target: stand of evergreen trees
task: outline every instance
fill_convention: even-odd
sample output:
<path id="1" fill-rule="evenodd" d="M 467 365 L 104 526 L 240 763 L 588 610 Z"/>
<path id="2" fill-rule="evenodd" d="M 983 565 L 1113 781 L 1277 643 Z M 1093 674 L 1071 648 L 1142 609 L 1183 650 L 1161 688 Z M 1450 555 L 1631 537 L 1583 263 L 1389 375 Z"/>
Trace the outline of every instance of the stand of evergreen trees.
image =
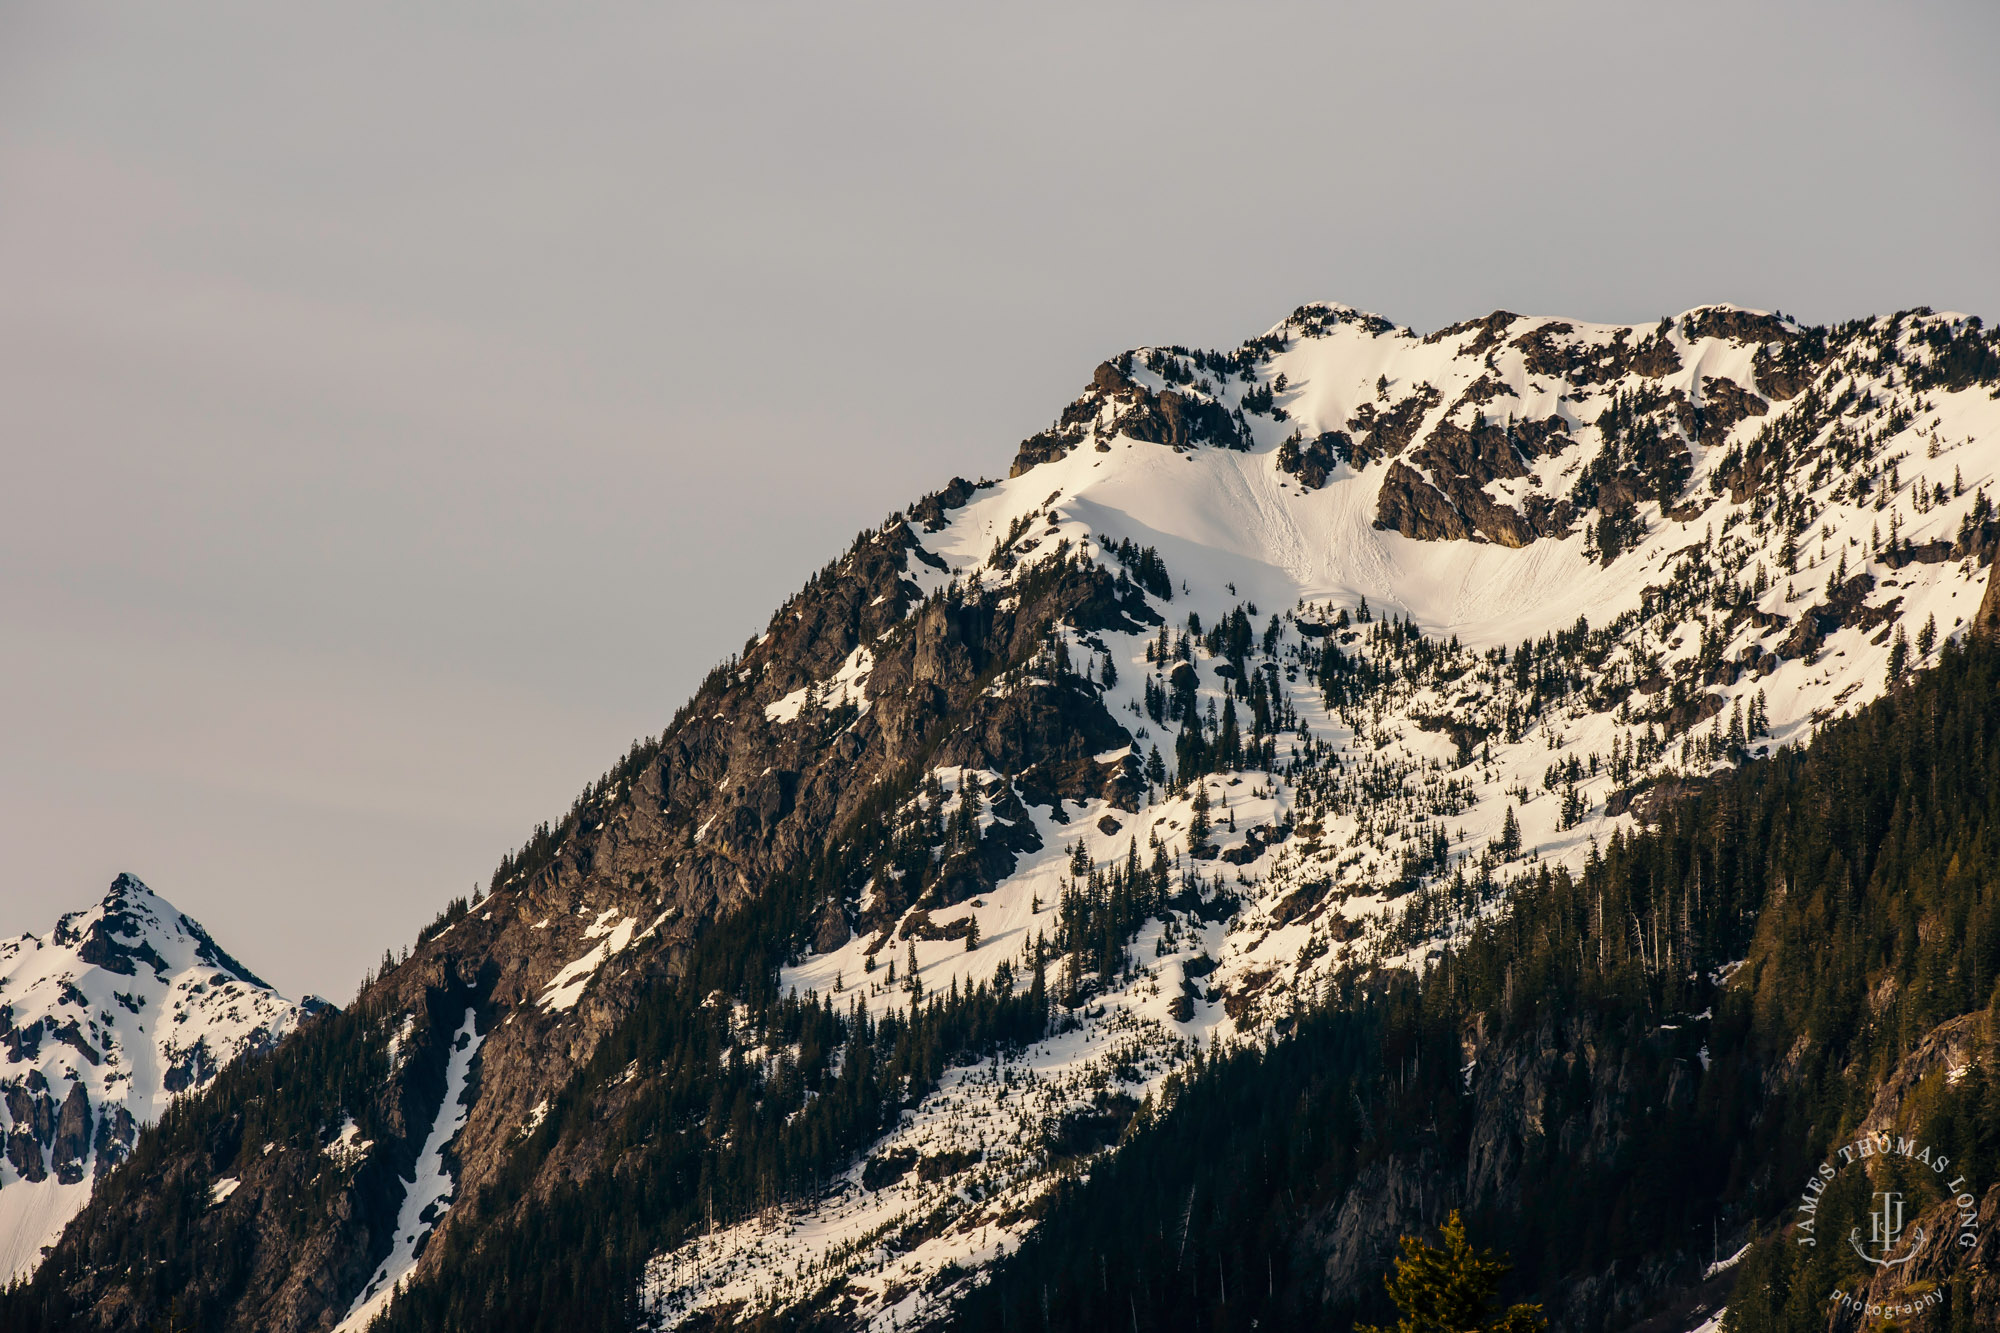
<path id="1" fill-rule="evenodd" d="M 966 1299 L 952 1326 L 968 1330 L 1343 1328 L 1390 1314 L 1372 1273 L 1331 1302 L 1321 1236 L 1359 1181 L 1406 1170 L 1463 1207 L 1477 1234 L 1505 1236 L 1518 1264 L 1508 1294 L 1544 1301 L 1560 1328 L 1617 1327 L 1604 1304 L 1567 1300 L 1585 1276 L 1637 1282 L 1642 1265 L 1667 1259 L 1691 1285 L 1723 1239 L 1760 1226 L 1767 1237 L 1745 1262 L 1735 1333 L 1789 1333 L 1826 1327 L 1825 1292 L 1843 1271 L 1837 1246 L 1801 1269 L 1776 1237 L 1800 1180 L 1855 1130 L 1895 1065 L 1943 1021 L 1980 1013 L 1981 1054 L 1956 1082 L 1930 1080 L 1910 1109 L 1970 1180 L 2000 1182 L 2000 1085 L 1993 1077 L 1991 1038 L 2000 944 L 2000 650 L 1979 642 L 1946 650 L 1938 667 L 1796 749 L 1722 777 L 1666 813 L 1660 827 L 1615 839 L 1577 875 L 1546 869 L 1519 887 L 1509 906 L 1435 961 L 1427 976 L 1348 974 L 1274 1046 L 1215 1054 L 1176 1082 L 1146 1130 L 1060 1196 L 1022 1248 Z M 1569 1078 L 1548 1089 L 1540 1132 L 1518 1142 L 1518 1166 L 1487 1195 L 1462 1197 L 1487 1067 L 1550 1045 L 1573 1059 Z M 1610 1104 L 1619 1109 L 1608 1148 L 1591 1149 L 1592 1126 Z M 1974 1327 L 1961 1283 L 1948 1327 Z M 1466 1071 L 1468 1047 L 1488 1053 Z"/>

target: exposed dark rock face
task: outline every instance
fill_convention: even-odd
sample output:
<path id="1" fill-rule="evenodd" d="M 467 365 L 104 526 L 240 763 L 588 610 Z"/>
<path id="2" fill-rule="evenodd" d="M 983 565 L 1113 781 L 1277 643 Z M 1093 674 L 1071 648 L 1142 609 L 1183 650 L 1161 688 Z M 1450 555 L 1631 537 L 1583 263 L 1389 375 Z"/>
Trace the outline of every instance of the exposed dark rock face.
<path id="1" fill-rule="evenodd" d="M 1116 419 L 1116 430 L 1134 439 L 1182 449 L 1198 444 L 1211 443 L 1234 449 L 1247 446 L 1248 436 L 1221 406 L 1211 401 L 1168 390 L 1156 396 L 1144 391 L 1145 397 L 1130 410 Z"/>
<path id="2" fill-rule="evenodd" d="M 64 1183 L 76 1183 L 83 1179 L 85 1162 L 91 1149 L 93 1121 L 88 1097 L 81 1083 L 72 1083 L 59 1111 L 52 1144 L 53 1153 L 52 1162 L 56 1177 Z"/>
<path id="3" fill-rule="evenodd" d="M 1392 464 L 1378 495 L 1377 527 L 1398 532 L 1414 539 L 1428 541 L 1468 539 L 1473 529 L 1464 516 L 1450 500 L 1412 468 L 1399 461 Z"/>
<path id="4" fill-rule="evenodd" d="M 955 477 L 947 486 L 925 497 L 907 510 L 910 519 L 922 524 L 926 532 L 939 532 L 948 522 L 948 513 L 967 504 L 986 483 L 976 484 Z"/>
<path id="5" fill-rule="evenodd" d="M 1973 623 L 1976 632 L 1989 637 L 2000 637 L 2000 576 L 2000 551 L 1996 551 L 1993 565 L 1989 567 L 1986 587 Z"/>
<path id="6" fill-rule="evenodd" d="M 1629 1128 L 1644 1113 L 1684 1112 L 1696 1095 L 1698 1081 L 1686 1067 L 1692 1049 L 1669 1033 L 1635 1043 L 1625 1034 L 1603 1033 L 1588 1019 L 1550 1015 L 1535 1030 L 1505 1042 L 1485 1040 L 1476 1032 L 1463 1053 L 1473 1097 L 1472 1123 L 1461 1148 L 1448 1157 L 1432 1150 L 1387 1157 L 1364 1168 L 1352 1185 L 1305 1222 L 1295 1243 L 1297 1257 L 1322 1272 L 1321 1295 L 1330 1304 L 1348 1306 L 1375 1290 L 1398 1236 L 1422 1232 L 1451 1209 L 1503 1211 L 1536 1181 L 1615 1168 L 1629 1148 Z M 1564 1328 L 1626 1328 L 1683 1280 L 1682 1264 L 1662 1258 L 1579 1275 L 1566 1289 L 1564 1306 L 1548 1312 Z"/>
<path id="7" fill-rule="evenodd" d="M 1727 307 L 1708 307 L 1688 313 L 1683 323 L 1683 334 L 1691 339 L 1716 338 L 1743 344 L 1787 343 L 1797 338 L 1796 332 L 1777 316 Z"/>
<path id="8" fill-rule="evenodd" d="M 1630 329 L 1618 329 L 1607 343 L 1566 341 L 1577 330 L 1567 322 L 1553 321 L 1538 326 L 1516 337 L 1511 344 L 1523 350 L 1529 373 L 1563 380 L 1578 388 L 1609 382 L 1631 374 L 1657 379 L 1681 369 L 1680 356 L 1666 336 L 1665 325 L 1633 344 Z"/>
<path id="9" fill-rule="evenodd" d="M 1175 388 L 1154 392 L 1131 378 L 1129 358 L 1122 363 L 1104 362 L 1097 367 L 1089 389 L 1065 410 L 1053 428 L 1023 441 L 1009 474 L 1011 478 L 1064 454 L 1081 442 L 1089 428 L 1100 425 L 1105 436 L 1122 434 L 1139 441 L 1183 449 L 1206 443 L 1237 449 L 1248 447 L 1250 435 L 1230 412 L 1208 396 Z"/>
<path id="10" fill-rule="evenodd" d="M 1348 430 L 1356 437 L 1348 448 L 1345 459 L 1359 470 L 1374 462 L 1399 455 L 1414 438 L 1425 417 L 1442 400 L 1435 387 L 1426 383 L 1385 411 L 1378 410 L 1373 403 L 1363 404 L 1348 424 Z"/>
<path id="11" fill-rule="evenodd" d="M 1894 620 L 1901 598 L 1893 596 L 1885 605 L 1870 607 L 1865 600 L 1875 588 L 1876 581 L 1872 574 L 1861 573 L 1830 589 L 1826 601 L 1813 605 L 1799 616 L 1792 631 L 1774 649 L 1779 659 L 1803 658 L 1809 661 L 1816 657 L 1825 637 L 1844 626 L 1855 626 L 1867 630 Z"/>
<path id="12" fill-rule="evenodd" d="M 1131 745 L 1131 736 L 1104 711 L 1095 694 L 1079 684 L 1067 684 L 1019 691 L 998 699 L 981 699 L 973 706 L 962 729 L 939 752 L 944 763 L 1001 771 L 1018 765 L 1021 756 L 1035 755 L 1035 762 L 1016 768 L 1015 783 L 1028 803 L 1046 805 L 1062 797 L 1078 798 L 1102 796 L 1128 809 L 1133 805 L 1124 763 L 1097 764 L 1095 754 Z"/>
<path id="13" fill-rule="evenodd" d="M 838 904 L 828 901 L 822 910 L 815 928 L 813 939 L 815 950 L 822 952 L 829 952 L 844 945 L 852 935 L 846 916 Z"/>
<path id="14" fill-rule="evenodd" d="M 1470 384 L 1454 405 L 1448 417 L 1456 415 L 1461 406 L 1481 407 L 1503 397 L 1518 397 L 1517 390 L 1490 372 Z"/>
<path id="15" fill-rule="evenodd" d="M 36 1069 L 23 1081 L 6 1086 L 5 1100 L 13 1125 L 7 1144 L 7 1158 L 25 1180 L 37 1182 L 46 1179 L 49 1173 L 43 1149 L 54 1141 L 57 1123 L 57 1109 L 46 1080 Z"/>
<path id="16" fill-rule="evenodd" d="M 658 743 L 600 785 L 536 860 L 512 865 L 480 906 L 429 937 L 357 999 L 354 1015 L 382 1014 L 371 1039 L 385 1046 L 404 1014 L 417 1016 L 400 1073 L 371 1095 L 374 1146 L 346 1189 L 329 1196 L 308 1182 L 327 1160 L 321 1151 L 261 1153 L 261 1144 L 213 1144 L 203 1160 L 152 1164 L 152 1172 L 238 1175 L 244 1183 L 228 1204 L 191 1223 L 235 1247 L 234 1295 L 211 1292 L 221 1328 L 306 1333 L 335 1320 L 387 1249 L 401 1186 L 442 1095 L 444 1044 L 468 1004 L 483 1014 L 477 1099 L 455 1147 L 459 1203 L 445 1217 L 445 1229 L 477 1220 L 479 1188 L 505 1166 L 534 1107 L 585 1061 L 648 987 L 670 983 L 700 925 L 746 902 L 773 874 L 812 855 L 882 782 L 920 757 L 1014 775 L 1013 786 L 993 797 L 994 834 L 941 875 L 933 902 L 948 907 L 1009 874 L 1016 851 L 1039 843 L 1021 801 L 1051 806 L 1100 794 L 1130 806 L 1140 783 L 1135 759 L 1099 763 L 1094 756 L 1130 746 L 1131 738 L 1078 676 L 1024 677 L 1002 691 L 987 687 L 1036 652 L 1057 619 L 1083 628 L 1157 623 L 1142 594 L 1097 566 L 1051 560 L 1007 590 L 921 601 L 901 571 L 920 546 L 909 524 L 870 535 L 782 608 L 740 661 L 715 673 Z M 57 1144 L 56 1170 L 74 1169 L 79 1118 L 46 1095 L 13 1090 L 35 1134 L 15 1134 L 8 1151 L 25 1176 L 47 1172 L 44 1149 Z M 607 963 L 568 1010 L 543 1003 L 556 972 L 592 948 L 592 923 L 621 918 L 653 929 Z M 128 1328 L 152 1318 L 145 1294 L 117 1272 L 73 1270 L 100 1327 Z M 141 1226 L 151 1203 L 112 1174 L 73 1235 Z M 836 675 L 865 644 L 872 666 L 846 703 L 832 696 L 786 720 L 778 702 Z M 600 1146 L 584 1142 L 540 1164 L 541 1189 L 596 1169 Z M 825 944 L 851 927 L 876 928 L 858 902 L 826 903 L 814 929 Z M 958 483 L 916 507 L 926 517 L 970 498 L 973 488 Z M 1174 421 L 1165 394 L 1141 404 Z M 184 1054 L 192 1081 L 204 1056 L 198 1047 Z"/>
<path id="17" fill-rule="evenodd" d="M 1460 354 L 1466 356 L 1483 356 L 1503 343 L 1506 331 L 1522 317 L 1504 310 L 1498 310 L 1487 316 L 1450 325 L 1425 336 L 1424 345 L 1433 345 L 1463 334 L 1476 331 L 1476 335 L 1461 346 Z"/>
<path id="18" fill-rule="evenodd" d="M 1025 439 L 1020 446 L 1009 473 L 1010 477 L 1018 476 L 1043 463 L 1053 461 L 1067 454 L 1082 438 L 1082 431 L 1051 430 L 1038 433 Z"/>
<path id="19" fill-rule="evenodd" d="M 1492 500 L 1484 489 L 1490 481 L 1526 476 L 1526 470 L 1502 427 L 1481 423 L 1467 431 L 1447 421 L 1441 422 L 1409 457 L 1410 463 L 1428 470 L 1467 529 L 1499 544 L 1519 548 L 1534 536 L 1516 510 Z M 1378 511 L 1377 526 L 1395 527 L 1391 514 Z"/>
<path id="20" fill-rule="evenodd" d="M 1481 488 L 1491 481 L 1525 476 L 1527 472 L 1504 427 L 1482 421 L 1469 430 L 1445 421 L 1438 424 L 1420 446 L 1409 455 L 1409 461 L 1438 475 L 1447 475 Z"/>
<path id="21" fill-rule="evenodd" d="M 1564 436 L 1560 417 L 1526 423 L 1522 430 L 1482 420 L 1468 430 L 1444 420 L 1403 460 L 1393 464 L 1379 494 L 1375 526 L 1421 540 L 1478 538 L 1511 547 L 1522 547 L 1540 535 L 1566 535 L 1573 521 L 1570 504 L 1543 496 L 1529 496 L 1528 513 L 1496 500 L 1485 489 L 1490 482 L 1529 476 L 1525 461 L 1547 452 Z M 1427 481 L 1414 467 L 1426 468 L 1433 481 Z"/>
<path id="22" fill-rule="evenodd" d="M 869 1190 L 879 1190 L 897 1182 L 918 1164 L 918 1154 L 913 1151 L 897 1150 L 870 1159 L 865 1166 L 862 1175 L 862 1186 Z"/>
<path id="23" fill-rule="evenodd" d="M 113 1108 L 99 1120 L 94 1142 L 96 1160 L 95 1173 L 100 1177 L 127 1158 L 137 1138 L 138 1128 L 129 1111 L 122 1105 Z"/>
<path id="24" fill-rule="evenodd" d="M 209 1049 L 205 1040 L 199 1039 L 186 1046 L 172 1048 L 173 1058 L 163 1077 L 163 1085 L 167 1091 L 178 1093 L 211 1079 L 220 1067 L 220 1062 Z"/>
<path id="25" fill-rule="evenodd" d="M 1699 410 L 1698 425 L 1695 433 L 1703 444 L 1712 447 L 1720 445 L 1727 433 L 1745 419 L 1765 416 L 1769 407 L 1762 398 L 1725 378 L 1707 377 L 1703 380 L 1703 405 Z"/>

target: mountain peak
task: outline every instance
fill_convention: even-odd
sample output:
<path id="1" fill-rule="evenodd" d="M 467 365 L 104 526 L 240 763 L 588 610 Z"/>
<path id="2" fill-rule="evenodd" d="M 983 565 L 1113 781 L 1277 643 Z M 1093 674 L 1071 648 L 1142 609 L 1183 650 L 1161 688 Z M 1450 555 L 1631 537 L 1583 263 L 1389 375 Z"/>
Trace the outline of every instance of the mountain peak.
<path id="1" fill-rule="evenodd" d="M 222 971 L 259 988 L 270 990 L 269 985 L 219 946 L 200 924 L 181 911 L 135 876 L 125 871 L 116 877 L 102 899 L 92 907 L 65 914 L 58 921 L 50 940 L 59 947 L 74 948 L 79 961 L 125 976 L 135 976 L 142 965 L 158 975 L 204 966 Z"/>
<path id="2" fill-rule="evenodd" d="M 218 945 L 204 928 L 132 874 L 122 873 L 95 905 L 61 915 L 46 940 L 31 933 L 0 942 L 0 1094 L 8 1119 L 4 1161 L 0 1166 L 0 1267 L 6 1279 L 26 1273 L 88 1198 L 95 1180 L 127 1156 L 141 1126 L 156 1120 L 177 1095 L 206 1084 L 224 1065 L 243 1054 L 268 1049 L 309 1010 L 283 997 Z"/>

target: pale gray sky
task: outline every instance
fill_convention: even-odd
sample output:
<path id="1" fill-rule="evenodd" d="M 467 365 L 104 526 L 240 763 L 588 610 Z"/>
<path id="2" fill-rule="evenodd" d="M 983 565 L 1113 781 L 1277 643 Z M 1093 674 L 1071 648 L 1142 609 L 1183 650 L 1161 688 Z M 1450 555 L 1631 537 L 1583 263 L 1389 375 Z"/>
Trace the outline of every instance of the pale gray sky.
<path id="1" fill-rule="evenodd" d="M 1921 304 L 2000 316 L 2000 98 L 1990 75 L 2000 31 L 1993 6 L 1475 4 L 1360 7 L 344 4 L 106 6 L 65 1 L 0 6 L 0 934 L 43 928 L 129 869 L 192 913 L 282 989 L 348 996 L 361 973 L 647 732 L 853 532 L 958 473 L 1002 474 L 1017 439 L 1047 423 L 1107 353 L 1144 341 L 1231 345 L 1308 299 L 1340 299 L 1424 328 L 1497 308 L 1635 321 L 1722 299 L 1823 320 Z"/>

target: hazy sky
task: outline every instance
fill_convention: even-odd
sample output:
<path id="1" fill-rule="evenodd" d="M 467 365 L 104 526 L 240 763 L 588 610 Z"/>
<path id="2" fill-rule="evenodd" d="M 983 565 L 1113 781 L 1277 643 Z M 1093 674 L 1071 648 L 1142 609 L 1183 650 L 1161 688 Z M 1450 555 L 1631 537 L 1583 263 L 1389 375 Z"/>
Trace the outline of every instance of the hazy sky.
<path id="1" fill-rule="evenodd" d="M 1497 308 L 1633 321 L 1725 299 L 1823 320 L 1922 304 L 2000 316 L 2000 20 L 1993 6 L 1692 5 L 1054 6 L 323 4 L 101 6 L 65 1 L 0 7 L 0 933 L 44 929 L 129 869 L 185 908 L 282 990 L 348 997 L 360 975 L 647 732 L 852 533 L 958 473 L 1002 475 L 1017 440 L 1048 422 L 1107 354 L 1146 341 L 1232 346 L 1310 298 L 1346 301 L 1424 328 Z"/>

